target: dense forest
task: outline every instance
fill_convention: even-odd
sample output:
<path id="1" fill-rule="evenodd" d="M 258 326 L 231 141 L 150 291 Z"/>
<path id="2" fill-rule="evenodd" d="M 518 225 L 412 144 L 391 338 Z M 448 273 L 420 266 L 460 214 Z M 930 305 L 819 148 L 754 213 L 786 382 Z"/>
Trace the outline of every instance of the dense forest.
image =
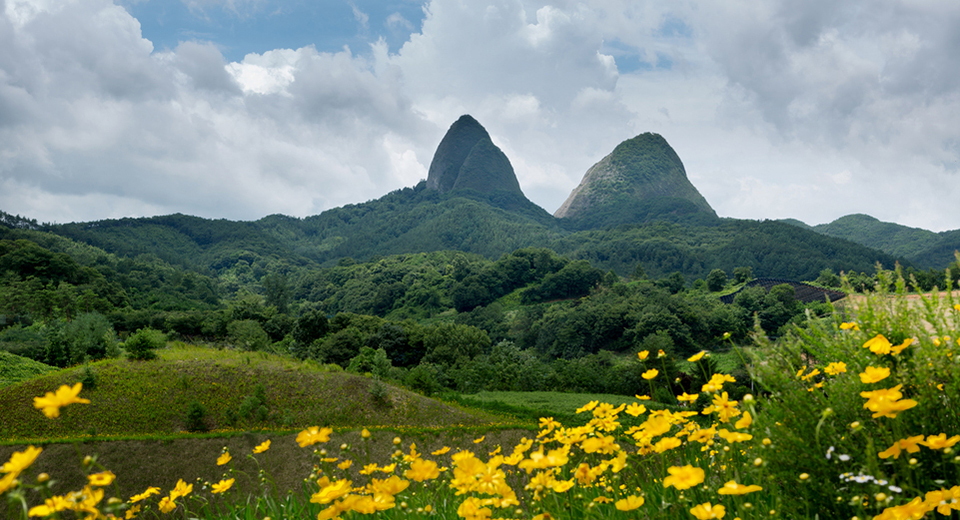
<path id="1" fill-rule="evenodd" d="M 757 274 L 750 265 L 809 265 L 801 274 L 832 263 L 826 259 L 787 259 L 790 251 L 803 251 L 803 243 L 764 249 L 755 244 L 773 234 L 749 233 L 750 223 L 716 222 L 713 236 L 731 235 L 731 243 L 753 245 L 748 254 L 730 245 L 728 262 L 747 261 L 732 269 L 713 268 L 702 277 L 685 276 L 677 258 L 692 257 L 699 237 L 670 222 L 586 233 L 583 249 L 597 252 L 588 260 L 538 247 L 519 248 L 493 259 L 478 254 L 450 250 L 379 256 L 360 262 L 345 257 L 328 266 L 306 255 L 283 256 L 275 235 L 257 232 L 246 238 L 239 229 L 256 229 L 253 224 L 174 217 L 137 220 L 132 227 L 113 222 L 118 232 L 105 234 L 104 243 L 138 236 L 131 228 L 162 234 L 176 223 L 192 223 L 165 238 L 177 248 L 159 252 L 137 249 L 142 237 L 114 252 L 29 226 L 0 226 L 0 349 L 55 366 L 65 366 L 172 339 L 200 341 L 247 350 L 269 350 L 399 382 L 419 391 L 538 390 L 588 391 L 633 394 L 641 383 L 637 352 L 663 352 L 682 359 L 701 350 L 715 351 L 721 364 L 731 342 L 744 342 L 756 323 L 771 335 L 800 318 L 805 309 L 823 313 L 825 303 L 802 304 L 789 285 L 741 290 L 728 306 L 718 296 L 735 291 Z M 661 368 L 675 380 L 698 377 L 689 365 L 664 361 Z M 809 278 L 824 286 L 839 286 L 839 277 L 828 266 Z M 876 280 L 872 274 L 853 272 L 848 280 L 867 290 Z M 791 225 L 753 223 L 752 229 L 781 230 L 784 243 Z M 717 262 L 704 255 L 692 272 L 703 272 Z M 607 266 L 633 262 L 628 277 Z M 662 255 L 629 257 L 630 248 Z M 908 269 L 908 274 L 926 276 L 925 272 Z"/>

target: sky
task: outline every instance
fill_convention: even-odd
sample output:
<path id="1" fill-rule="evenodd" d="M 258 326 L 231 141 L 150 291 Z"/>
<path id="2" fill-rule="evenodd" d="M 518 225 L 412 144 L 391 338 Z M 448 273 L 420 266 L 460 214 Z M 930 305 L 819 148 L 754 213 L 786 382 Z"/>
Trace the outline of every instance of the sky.
<path id="1" fill-rule="evenodd" d="M 425 179 L 434 152 L 447 128 L 463 113 L 475 116 L 510 160 L 526 197 L 553 214 L 590 168 L 625 140 L 647 131 L 662 134 L 681 157 L 689 178 L 721 217 L 760 219 L 796 218 L 812 225 L 863 212 L 885 221 L 937 231 L 960 229 L 960 3 L 953 0 L 870 1 L 866 0 L 661 0 L 0 0 L 0 210 L 45 222 L 60 223 L 181 213 L 209 218 L 252 221 L 276 213 L 304 218 L 331 208 L 368 201 Z"/>

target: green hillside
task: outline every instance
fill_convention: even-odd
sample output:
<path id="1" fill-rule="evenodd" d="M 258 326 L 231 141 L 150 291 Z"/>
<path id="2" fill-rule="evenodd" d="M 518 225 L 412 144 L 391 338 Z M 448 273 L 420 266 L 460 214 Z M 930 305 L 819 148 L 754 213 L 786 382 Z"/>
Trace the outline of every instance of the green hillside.
<path id="1" fill-rule="evenodd" d="M 890 222 L 884 222 L 866 214 L 851 214 L 837 219 L 832 222 L 811 226 L 794 219 L 786 219 L 782 221 L 826 235 L 852 241 L 897 257 L 906 259 L 921 269 L 943 269 L 956 260 L 955 254 L 960 248 L 960 230 L 947 231 L 938 233 L 920 228 L 914 228 Z"/>
<path id="2" fill-rule="evenodd" d="M 0 407 L 4 412 L 0 435 L 5 440 L 88 436 L 145 436 L 168 435 L 189 430 L 256 430 L 297 429 L 314 425 L 339 427 L 419 425 L 425 426 L 475 425 L 492 423 L 495 417 L 463 410 L 357 375 L 328 370 L 310 361 L 303 362 L 271 355 L 179 345 L 160 351 L 160 358 L 154 361 L 106 360 L 88 365 L 96 382 L 93 388 L 84 388 L 81 396 L 91 400 L 90 405 L 66 407 L 57 420 L 49 420 L 33 407 L 33 398 L 84 379 L 86 367 L 63 370 L 0 389 Z M 191 424 L 187 414 L 195 402 L 205 410 L 198 422 Z"/>
<path id="3" fill-rule="evenodd" d="M 812 280 L 824 267 L 839 271 L 872 271 L 877 263 L 892 267 L 898 258 L 867 247 L 777 222 L 706 218 L 687 201 L 660 199 L 646 204 L 645 222 L 614 227 L 600 225 L 602 218 L 593 229 L 572 230 L 560 228 L 559 221 L 525 210 L 507 211 L 480 197 L 468 198 L 469 193 L 440 194 L 421 185 L 393 192 L 378 200 L 336 208 L 305 220 L 272 215 L 253 223 L 209 221 L 192 217 L 173 216 L 45 227 L 50 232 L 103 248 L 119 256 L 148 253 L 202 273 L 213 274 L 233 288 L 253 285 L 270 272 L 292 273 L 304 268 L 331 266 L 346 259 L 360 261 L 378 256 L 450 250 L 476 254 L 492 259 L 524 247 L 546 247 L 626 277 L 640 264 L 650 276 L 659 277 L 678 271 L 690 278 L 704 277 L 714 267 L 732 272 L 735 267 L 749 266 L 757 276 Z M 643 212 L 643 205 L 634 205 L 634 210 Z"/>
<path id="4" fill-rule="evenodd" d="M 811 229 L 827 235 L 850 240 L 887 253 L 916 261 L 923 257 L 925 252 L 934 247 L 941 241 L 941 236 L 931 231 L 899 225 L 894 223 L 884 222 L 865 214 L 852 214 L 840 218 L 832 222 L 815 226 Z"/>
<path id="5" fill-rule="evenodd" d="M 31 359 L 12 354 L 0 349 L 0 388 L 5 387 L 23 381 L 57 370 L 56 368 L 36 361 Z"/>

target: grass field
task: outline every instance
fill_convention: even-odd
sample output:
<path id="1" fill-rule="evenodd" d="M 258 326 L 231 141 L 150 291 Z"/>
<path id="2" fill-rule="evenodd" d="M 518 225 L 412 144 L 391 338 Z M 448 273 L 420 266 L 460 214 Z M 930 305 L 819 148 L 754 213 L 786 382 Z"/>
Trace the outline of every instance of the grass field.
<path id="1" fill-rule="evenodd" d="M 4 411 L 0 420 L 0 437 L 5 443 L 96 436 L 171 436 L 191 430 L 225 431 L 262 430 L 292 430 L 314 425 L 346 428 L 415 425 L 422 427 L 446 427 L 491 425 L 504 422 L 502 417 L 464 409 L 381 383 L 370 378 L 328 369 L 320 365 L 262 353 L 250 353 L 176 344 L 159 352 L 161 358 L 153 361 L 107 360 L 46 374 L 22 383 L 0 388 L 0 407 Z M 88 406 L 67 409 L 57 421 L 49 421 L 32 406 L 33 398 L 64 385 L 84 380 L 89 368 L 96 385 L 85 385 L 84 396 L 93 402 Z M 189 409 L 202 406 L 203 413 L 192 429 L 188 416 Z"/>
<path id="2" fill-rule="evenodd" d="M 589 420 L 589 415 L 578 417 L 575 411 L 593 400 L 617 406 L 624 403 L 628 404 L 638 402 L 633 396 L 627 396 L 611 394 L 546 392 L 517 392 L 499 391 L 497 392 L 484 392 L 460 396 L 456 401 L 466 406 L 494 412 L 505 413 L 521 418 L 535 420 L 541 417 L 552 417 L 566 424 L 572 424 Z M 673 406 L 647 402 L 649 409 L 677 409 Z"/>
<path id="3" fill-rule="evenodd" d="M 30 359 L 19 356 L 0 350 L 0 388 L 5 387 L 23 381 L 31 379 L 44 374 L 56 371 L 56 368 Z"/>

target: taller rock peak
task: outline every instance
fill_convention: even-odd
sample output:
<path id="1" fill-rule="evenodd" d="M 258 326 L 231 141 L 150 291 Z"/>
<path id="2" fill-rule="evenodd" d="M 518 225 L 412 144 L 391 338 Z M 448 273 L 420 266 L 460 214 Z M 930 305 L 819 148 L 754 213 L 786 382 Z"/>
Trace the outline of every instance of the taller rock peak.
<path id="1" fill-rule="evenodd" d="M 430 166 L 427 181 L 427 188 L 438 190 L 443 193 L 455 190 L 467 189 L 485 193 L 500 191 L 514 192 L 523 195 L 513 169 L 507 157 L 492 141 L 489 135 L 482 125 L 469 115 L 463 115 L 452 125 L 439 144 Z"/>

